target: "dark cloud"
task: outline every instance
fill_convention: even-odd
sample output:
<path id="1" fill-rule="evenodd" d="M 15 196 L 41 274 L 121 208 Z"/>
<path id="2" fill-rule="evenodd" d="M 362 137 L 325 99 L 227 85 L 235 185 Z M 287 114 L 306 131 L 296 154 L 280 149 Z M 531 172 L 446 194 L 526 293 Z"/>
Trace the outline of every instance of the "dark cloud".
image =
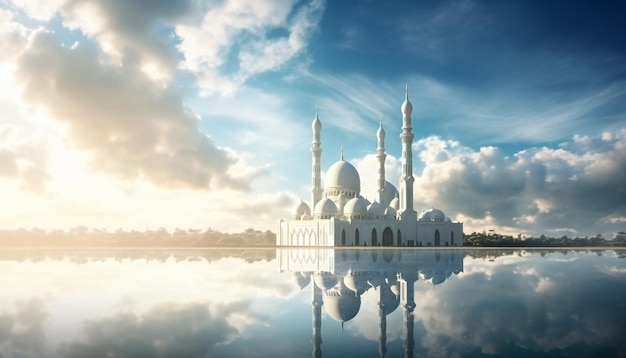
<path id="1" fill-rule="evenodd" d="M 626 185 L 622 179 L 626 176 L 626 130 L 611 134 L 606 133 L 600 138 L 577 138 L 560 148 L 533 148 L 508 156 L 496 147 L 485 147 L 476 152 L 462 147 L 455 142 L 446 142 L 437 137 L 430 137 L 418 142 L 416 147 L 425 166 L 422 172 L 416 178 L 416 199 L 424 206 L 436 205 L 467 217 L 477 219 L 493 218 L 495 226 L 517 228 L 522 231 L 537 232 L 593 234 L 619 231 L 618 223 L 626 217 Z"/>
<path id="2" fill-rule="evenodd" d="M 97 321 L 86 322 L 84 333 L 86 337 L 84 341 L 64 344 L 59 350 L 59 355 L 65 357 L 204 357 L 209 356 L 215 345 L 223 343 L 236 334 L 237 330 L 228 323 L 227 319 L 230 314 L 238 312 L 242 307 L 247 309 L 247 303 L 235 302 L 226 306 L 210 309 L 205 304 L 198 304 L 185 307 L 162 306 L 154 309 L 141 316 L 130 314 L 123 314 Z"/>
<path id="3" fill-rule="evenodd" d="M 13 315 L 9 314 L 0 314 L 0 357 L 40 357 L 44 356 L 45 340 L 44 325 L 47 315 L 43 310 L 43 305 L 41 301 L 37 300 L 32 300 L 23 302 L 17 304 L 17 313 Z"/>
<path id="4" fill-rule="evenodd" d="M 141 178 L 164 187 L 192 187 L 196 188 L 221 187 L 245 188 L 247 184 L 232 177 L 228 170 L 238 160 L 232 152 L 217 147 L 210 138 L 198 130 L 196 117 L 183 106 L 180 94 L 171 88 L 161 86 L 149 81 L 137 67 L 107 64 L 99 57 L 97 51 L 81 46 L 70 48 L 60 45 L 55 35 L 41 31 L 35 33 L 28 47 L 19 58 L 16 77 L 22 87 L 22 96 L 27 102 L 43 107 L 56 119 L 67 126 L 71 144 L 91 154 L 91 163 L 95 169 L 127 179 Z"/>

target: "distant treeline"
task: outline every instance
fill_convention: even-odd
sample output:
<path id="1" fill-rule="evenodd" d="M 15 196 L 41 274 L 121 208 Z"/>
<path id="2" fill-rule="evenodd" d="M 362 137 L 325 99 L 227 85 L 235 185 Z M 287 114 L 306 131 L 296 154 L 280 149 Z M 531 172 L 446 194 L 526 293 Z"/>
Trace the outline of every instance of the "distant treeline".
<path id="1" fill-rule="evenodd" d="M 120 229 L 112 231 L 82 227 L 77 227 L 67 231 L 59 230 L 47 231 L 35 228 L 34 229 L 0 230 L 0 247 L 30 247 L 34 246 L 45 247 L 175 247 L 239 247 L 262 246 L 275 246 L 275 234 L 269 230 L 265 231 L 248 229 L 240 233 L 223 233 L 214 229 L 200 230 L 190 229 L 186 230 L 175 229 L 172 233 L 165 229 L 139 231 L 133 230 L 127 231 Z"/>
<path id="2" fill-rule="evenodd" d="M 474 232 L 464 236 L 464 246 L 483 247 L 593 247 L 608 246 L 610 247 L 617 246 L 621 247 L 626 246 L 626 232 L 618 232 L 613 239 L 606 239 L 600 234 L 593 237 L 577 237 L 571 238 L 564 236 L 557 238 L 542 235 L 538 237 L 524 237 L 520 234 L 515 237 L 510 235 L 501 235 L 493 232 L 485 233 L 487 232 L 479 233 Z"/>
<path id="3" fill-rule="evenodd" d="M 275 246 L 275 233 L 268 230 L 264 231 L 248 229 L 240 233 L 225 233 L 212 229 L 202 230 L 190 229 L 186 230 L 176 229 L 172 232 L 165 229 L 139 231 L 133 230 L 127 231 L 120 229 L 112 231 L 82 227 L 77 227 L 66 231 L 60 230 L 46 231 L 38 228 L 9 230 L 0 230 L 0 247 L 153 247 L 268 247 Z M 613 246 L 626 247 L 626 232 L 618 232 L 612 239 L 606 239 L 601 235 L 570 238 L 565 235 L 559 238 L 549 237 L 542 235 L 538 237 L 524 237 L 520 234 L 516 236 L 498 234 L 491 231 L 479 233 L 464 234 L 464 246 L 481 247 L 586 247 Z"/>

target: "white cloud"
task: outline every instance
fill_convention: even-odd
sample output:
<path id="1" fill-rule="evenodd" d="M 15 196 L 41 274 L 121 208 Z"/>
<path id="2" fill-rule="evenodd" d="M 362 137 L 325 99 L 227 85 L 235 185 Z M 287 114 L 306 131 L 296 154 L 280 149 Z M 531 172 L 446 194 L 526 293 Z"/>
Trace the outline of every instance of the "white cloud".
<path id="1" fill-rule="evenodd" d="M 204 94 L 220 93 L 231 94 L 245 81 L 256 74 L 275 70 L 283 66 L 306 48 L 307 42 L 317 28 L 324 5 L 323 1 L 316 0 L 298 7 L 292 0 L 260 1 L 229 1 L 209 9 L 200 20 L 176 26 L 176 32 L 180 39 L 178 47 L 184 58 L 183 67 L 198 75 L 198 84 Z M 283 32 L 287 35 L 273 36 L 272 32 L 279 33 Z M 234 64 L 229 61 L 234 58 L 239 60 Z"/>
<path id="2" fill-rule="evenodd" d="M 603 233 L 616 231 L 616 226 L 604 225 L 608 218 L 623 216 L 626 210 L 623 178 L 626 173 L 626 129 L 615 133 L 608 149 L 602 146 L 582 151 L 576 149 L 575 139 L 570 149 L 533 148 L 508 156 L 496 147 L 482 147 L 477 152 L 452 141 L 445 141 L 438 137 L 428 137 L 416 142 L 415 147 L 424 166 L 422 173 L 416 173 L 415 196 L 418 205 L 428 206 L 435 205 L 446 211 L 452 217 L 466 222 L 465 231 L 480 230 L 493 228 L 535 233 L 543 232 L 592 234 L 591 230 L 599 230 Z M 598 137 L 589 142 L 600 142 Z"/>

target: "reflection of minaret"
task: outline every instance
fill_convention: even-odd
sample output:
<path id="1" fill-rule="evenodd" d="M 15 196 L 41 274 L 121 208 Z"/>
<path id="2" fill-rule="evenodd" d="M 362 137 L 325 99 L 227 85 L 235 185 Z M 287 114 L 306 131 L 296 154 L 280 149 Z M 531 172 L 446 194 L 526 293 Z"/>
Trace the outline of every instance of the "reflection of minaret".
<path id="1" fill-rule="evenodd" d="M 381 358 L 384 358 L 386 354 L 387 349 L 386 348 L 386 316 L 384 313 L 384 307 L 383 305 L 379 305 L 379 353 Z"/>
<path id="2" fill-rule="evenodd" d="M 400 302 L 403 312 L 403 337 L 404 357 L 413 357 L 413 350 L 415 345 L 413 329 L 414 331 L 414 317 L 413 312 L 416 306 L 414 299 L 414 284 L 417 280 L 417 274 L 413 272 L 406 273 L 402 273 L 397 277 L 400 284 Z"/>
<path id="3" fill-rule="evenodd" d="M 322 340 L 321 335 L 321 311 L 323 303 L 322 298 L 322 294 L 321 289 L 314 284 L 312 284 L 312 343 L 313 347 L 312 352 L 312 358 L 318 358 L 322 356 L 321 347 Z"/>

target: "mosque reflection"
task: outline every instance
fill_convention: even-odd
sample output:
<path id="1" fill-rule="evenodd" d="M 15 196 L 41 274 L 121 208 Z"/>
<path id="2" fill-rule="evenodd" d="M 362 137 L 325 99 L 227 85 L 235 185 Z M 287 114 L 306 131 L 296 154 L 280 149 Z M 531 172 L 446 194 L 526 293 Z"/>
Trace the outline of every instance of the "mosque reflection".
<path id="1" fill-rule="evenodd" d="M 301 289 L 309 288 L 311 292 L 312 316 L 312 357 L 322 357 L 322 307 L 330 317 L 343 325 L 357 316 L 361 307 L 361 295 L 373 289 L 378 307 L 379 355 L 385 357 L 386 351 L 387 316 L 398 309 L 402 310 L 403 321 L 402 342 L 405 357 L 412 357 L 415 345 L 414 334 L 414 310 L 416 306 L 414 295 L 414 283 L 419 280 L 428 281 L 435 285 L 441 285 L 452 275 L 463 271 L 464 250 L 402 250 L 392 249 L 352 250 L 315 248 L 277 250 L 277 260 L 280 270 L 293 273 Z"/>

